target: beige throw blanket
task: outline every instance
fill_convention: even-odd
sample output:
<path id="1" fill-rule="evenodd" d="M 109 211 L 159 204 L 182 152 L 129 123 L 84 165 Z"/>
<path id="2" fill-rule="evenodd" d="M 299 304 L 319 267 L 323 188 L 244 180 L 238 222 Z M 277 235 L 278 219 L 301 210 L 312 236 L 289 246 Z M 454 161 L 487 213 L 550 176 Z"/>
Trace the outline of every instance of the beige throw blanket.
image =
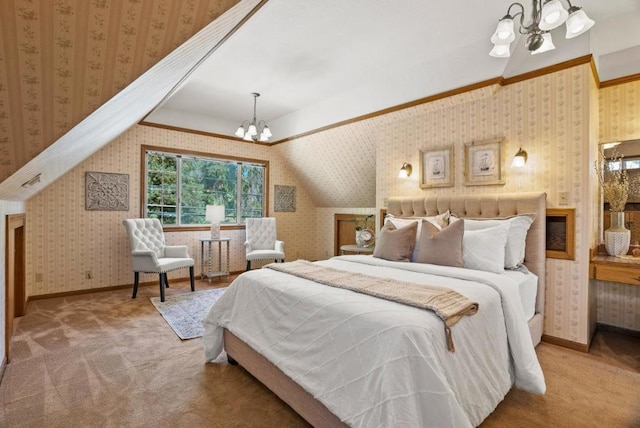
<path id="1" fill-rule="evenodd" d="M 447 288 L 423 284 L 414 283 L 350 272 L 322 266 L 307 261 L 299 260 L 292 262 L 278 264 L 273 262 L 265 267 L 334 287 L 341 288 L 432 311 L 444 321 L 448 350 L 453 353 L 455 350 L 450 328 L 460 320 L 462 316 L 476 314 L 479 305 L 455 291 Z"/>

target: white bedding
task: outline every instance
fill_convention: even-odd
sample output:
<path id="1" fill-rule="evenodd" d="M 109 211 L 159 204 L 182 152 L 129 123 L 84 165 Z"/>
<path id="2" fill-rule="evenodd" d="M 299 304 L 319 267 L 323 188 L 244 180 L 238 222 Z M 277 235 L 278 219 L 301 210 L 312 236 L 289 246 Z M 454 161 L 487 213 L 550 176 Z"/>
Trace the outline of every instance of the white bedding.
<path id="1" fill-rule="evenodd" d="M 365 256 L 342 256 L 317 263 L 340 269 L 434 285 L 444 285 L 479 303 L 478 314 L 463 317 L 452 329 L 456 352 L 447 351 L 442 321 L 431 312 L 353 292 L 323 285 L 269 269 L 256 270 L 240 275 L 212 308 L 203 321 L 205 329 L 203 339 L 206 362 L 224 360 L 222 329 L 226 328 L 272 362 L 348 425 L 358 427 L 418 426 L 423 427 L 457 427 L 476 426 L 491 413 L 513 384 L 530 392 L 545 393 L 545 382 L 533 348 L 520 301 L 517 283 L 507 276 L 473 270 L 421 264 L 392 262 Z"/>
<path id="2" fill-rule="evenodd" d="M 530 272 L 525 273 L 521 271 L 505 270 L 504 274 L 514 280 L 517 284 L 518 291 L 524 314 L 525 319 L 528 320 L 534 316 L 537 295 L 538 283 L 538 277 L 534 274 Z"/>

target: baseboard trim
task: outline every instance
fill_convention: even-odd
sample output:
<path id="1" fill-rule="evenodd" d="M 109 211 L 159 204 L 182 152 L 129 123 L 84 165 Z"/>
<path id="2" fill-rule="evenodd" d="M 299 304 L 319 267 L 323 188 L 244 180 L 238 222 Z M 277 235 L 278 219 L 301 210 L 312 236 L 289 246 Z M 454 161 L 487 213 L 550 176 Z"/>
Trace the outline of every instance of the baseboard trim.
<path id="1" fill-rule="evenodd" d="M 113 286 L 76 290 L 28 296 L 27 299 L 27 305 L 32 301 L 71 296 L 80 295 L 98 292 L 115 291 L 125 289 L 133 289 L 133 283 L 127 284 Z M 151 281 L 147 282 L 143 282 L 139 283 L 139 287 L 158 286 L 158 281 Z M 170 283 L 177 282 L 188 282 L 190 278 L 188 277 L 173 278 Z M 235 271 L 230 273 L 231 276 L 245 272 L 243 271 Z M 200 274 L 195 275 L 197 281 L 205 281 L 204 279 L 200 280 Z"/>
<path id="2" fill-rule="evenodd" d="M 544 342 L 582 352 L 587 353 L 589 352 L 589 344 L 584 344 L 556 337 L 543 334 L 542 337 L 542 341 Z"/>
<path id="3" fill-rule="evenodd" d="M 634 337 L 640 338 L 640 331 L 625 328 L 616 326 L 599 323 L 596 323 L 596 330 L 601 330 Z"/>

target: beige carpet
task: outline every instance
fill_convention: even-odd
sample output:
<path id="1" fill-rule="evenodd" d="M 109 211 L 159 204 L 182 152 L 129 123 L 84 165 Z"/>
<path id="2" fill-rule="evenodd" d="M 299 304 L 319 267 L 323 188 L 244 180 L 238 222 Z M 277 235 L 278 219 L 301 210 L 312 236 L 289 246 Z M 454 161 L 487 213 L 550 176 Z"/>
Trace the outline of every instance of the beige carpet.
<path id="1" fill-rule="evenodd" d="M 36 301 L 30 304 L 27 315 L 19 320 L 10 350 L 12 360 L 0 385 L 0 427 L 252 427 L 294 427 L 307 425 L 294 412 L 241 368 L 225 365 L 204 364 L 200 338 L 182 342 L 150 303 L 149 298 L 158 294 L 158 287 L 142 287 L 136 300 L 130 299 L 130 290 L 89 294 L 71 297 Z M 544 343 L 536 348 L 547 379 L 548 393 L 544 396 L 535 396 L 513 389 L 482 427 L 604 427 L 640 427 L 640 339 L 611 333 L 597 333 L 591 354 L 584 354 Z M 189 293 L 187 284 L 172 284 L 167 294 Z M 207 282 L 197 282 L 197 290 L 212 288 Z"/>

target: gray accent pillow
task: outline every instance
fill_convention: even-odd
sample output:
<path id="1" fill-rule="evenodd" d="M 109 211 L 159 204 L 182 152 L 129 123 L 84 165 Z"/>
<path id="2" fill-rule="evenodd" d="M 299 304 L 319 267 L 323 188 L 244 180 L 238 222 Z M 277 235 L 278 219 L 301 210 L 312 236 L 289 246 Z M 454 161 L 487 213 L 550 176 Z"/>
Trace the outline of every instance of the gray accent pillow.
<path id="1" fill-rule="evenodd" d="M 462 246 L 464 231 L 464 220 L 461 219 L 440 230 L 430 222 L 425 220 L 422 221 L 422 231 L 418 243 L 416 262 L 457 267 L 463 267 L 463 255 Z"/>
<path id="2" fill-rule="evenodd" d="M 415 242 L 418 223 L 414 222 L 402 228 L 396 228 L 391 222 L 387 222 L 380 231 L 376 238 L 376 244 L 374 250 L 373 257 L 380 258 L 391 261 L 404 261 L 408 262 L 411 256 Z"/>

